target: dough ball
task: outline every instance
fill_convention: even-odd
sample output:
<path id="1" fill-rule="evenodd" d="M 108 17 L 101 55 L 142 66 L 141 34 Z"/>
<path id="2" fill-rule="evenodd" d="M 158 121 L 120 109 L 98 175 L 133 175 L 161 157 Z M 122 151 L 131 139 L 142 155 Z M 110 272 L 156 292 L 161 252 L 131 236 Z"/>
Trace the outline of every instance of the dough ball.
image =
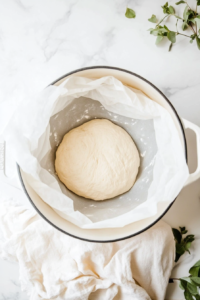
<path id="1" fill-rule="evenodd" d="M 64 137 L 56 152 L 55 169 L 60 180 L 65 184 L 68 189 L 81 196 L 95 200 L 103 200 L 115 197 L 131 189 L 136 179 L 140 163 L 140 159 L 138 151 L 131 137 L 125 130 L 106 119 L 95 119 L 84 124 L 68 132 Z"/>

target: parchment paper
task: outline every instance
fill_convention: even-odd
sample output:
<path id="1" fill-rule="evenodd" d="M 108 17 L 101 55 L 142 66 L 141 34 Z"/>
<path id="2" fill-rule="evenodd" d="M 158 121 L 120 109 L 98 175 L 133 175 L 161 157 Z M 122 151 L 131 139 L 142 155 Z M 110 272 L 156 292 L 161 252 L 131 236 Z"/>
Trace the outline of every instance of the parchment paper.
<path id="1" fill-rule="evenodd" d="M 188 176 L 188 170 L 178 133 L 169 113 L 162 107 L 150 99 L 140 91 L 125 86 L 113 77 L 109 76 L 96 80 L 79 77 L 71 77 L 65 80 L 60 87 L 52 86 L 47 87 L 38 98 L 24 100 L 15 113 L 14 117 L 4 131 L 4 136 L 12 148 L 16 160 L 27 176 L 28 182 L 44 201 L 50 205 L 60 216 L 83 228 L 97 228 L 120 227 L 151 216 L 157 213 L 157 203 L 161 201 L 173 201 L 183 186 Z M 141 166 L 137 181 L 129 192 L 109 200 L 98 202 L 75 195 L 62 184 L 56 176 L 54 166 L 55 152 L 65 133 L 74 128 L 94 118 L 104 118 L 108 119 L 124 128 L 133 138 L 139 150 L 141 158 Z"/>

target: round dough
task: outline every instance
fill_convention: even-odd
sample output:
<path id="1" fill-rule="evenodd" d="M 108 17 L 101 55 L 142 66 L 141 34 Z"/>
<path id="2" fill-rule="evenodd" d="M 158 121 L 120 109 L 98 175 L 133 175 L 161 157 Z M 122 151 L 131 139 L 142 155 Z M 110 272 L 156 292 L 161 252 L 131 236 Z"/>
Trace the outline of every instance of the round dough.
<path id="1" fill-rule="evenodd" d="M 84 124 L 68 132 L 64 137 L 56 152 L 56 157 L 55 166 L 58 177 L 66 186 L 70 190 L 83 197 L 95 200 L 103 200 L 115 197 L 129 190 L 133 185 L 136 179 L 140 163 L 140 159 L 138 151 L 130 135 L 122 128 L 105 119 L 95 119 Z"/>

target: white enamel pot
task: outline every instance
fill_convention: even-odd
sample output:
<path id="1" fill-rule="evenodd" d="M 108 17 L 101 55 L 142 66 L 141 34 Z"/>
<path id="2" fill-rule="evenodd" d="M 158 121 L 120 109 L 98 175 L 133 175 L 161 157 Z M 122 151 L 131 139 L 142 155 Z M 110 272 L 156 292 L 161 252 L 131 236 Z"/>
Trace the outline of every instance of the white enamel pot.
<path id="1" fill-rule="evenodd" d="M 96 229 L 82 229 L 59 216 L 55 211 L 42 200 L 30 186 L 27 181 L 25 173 L 18 166 L 18 172 L 23 188 L 28 198 L 33 206 L 42 217 L 50 224 L 62 232 L 76 238 L 92 242 L 113 242 L 129 238 L 146 230 L 152 226 L 162 218 L 169 209 L 175 200 L 172 202 L 159 202 L 157 214 L 152 217 L 133 223 L 122 228 Z M 198 165 L 196 170 L 192 175 L 191 173 L 186 184 L 192 183 L 200 177 L 200 128 L 186 120 L 181 120 L 176 111 L 168 99 L 151 83 L 137 74 L 122 69 L 104 66 L 97 66 L 95 67 L 90 67 L 76 70 L 67 74 L 53 82 L 52 85 L 58 85 L 69 76 L 80 76 L 94 78 L 98 78 L 111 75 L 115 77 L 126 85 L 142 90 L 145 94 L 168 110 L 178 131 L 186 161 L 187 161 L 187 148 L 184 128 L 190 128 L 195 132 L 197 141 Z"/>

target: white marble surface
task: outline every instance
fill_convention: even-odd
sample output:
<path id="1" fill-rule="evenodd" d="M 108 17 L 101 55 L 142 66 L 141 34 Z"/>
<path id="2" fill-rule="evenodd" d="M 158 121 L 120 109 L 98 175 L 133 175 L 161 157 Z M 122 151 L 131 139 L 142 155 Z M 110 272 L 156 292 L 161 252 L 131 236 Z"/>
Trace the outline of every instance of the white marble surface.
<path id="1" fill-rule="evenodd" d="M 200 103 L 199 99 L 200 87 L 200 52 L 195 45 L 191 45 L 186 38 L 178 37 L 178 42 L 173 48 L 171 53 L 167 52 L 169 42 L 163 42 L 159 47 L 155 46 L 155 38 L 146 30 L 152 26 L 147 20 L 153 12 L 160 18 L 162 13 L 160 6 L 166 1 L 156 0 L 135 0 L 130 1 L 118 0 L 26 0 L 10 0 L 6 1 L 0 0 L 0 98 L 2 102 L 12 98 L 13 104 L 39 91 L 54 80 L 68 72 L 78 68 L 94 65 L 106 65 L 124 68 L 130 70 L 143 76 L 149 80 L 165 93 L 177 110 L 180 116 L 185 118 L 200 126 Z M 191 233 L 195 234 L 199 238 L 200 218 L 200 205 L 199 201 L 200 191 L 200 180 L 183 189 L 176 202 L 164 218 L 173 226 L 186 225 Z M 0 260 L 0 300 L 23 300 L 29 298 L 20 289 L 18 268 L 16 263 L 10 263 Z M 185 255 L 173 272 L 173 276 L 184 276 L 192 264 L 199 259 L 200 239 L 197 239 L 192 248 L 192 256 Z M 166 299 L 173 300 L 183 300 L 182 291 L 174 284 L 170 284 L 167 293 Z M 191 159 L 190 164 L 191 168 L 195 169 L 195 144 L 191 134 L 188 136 Z M 125 18 L 124 14 L 127 5 L 136 11 L 137 16 L 135 20 Z M 5 197 L 9 197 L 12 193 L 12 188 L 0 183 Z M 190 0 L 191 5 L 196 0 Z M 169 26 L 173 27 L 173 21 Z M 181 11 L 182 7 L 176 9 Z"/>

